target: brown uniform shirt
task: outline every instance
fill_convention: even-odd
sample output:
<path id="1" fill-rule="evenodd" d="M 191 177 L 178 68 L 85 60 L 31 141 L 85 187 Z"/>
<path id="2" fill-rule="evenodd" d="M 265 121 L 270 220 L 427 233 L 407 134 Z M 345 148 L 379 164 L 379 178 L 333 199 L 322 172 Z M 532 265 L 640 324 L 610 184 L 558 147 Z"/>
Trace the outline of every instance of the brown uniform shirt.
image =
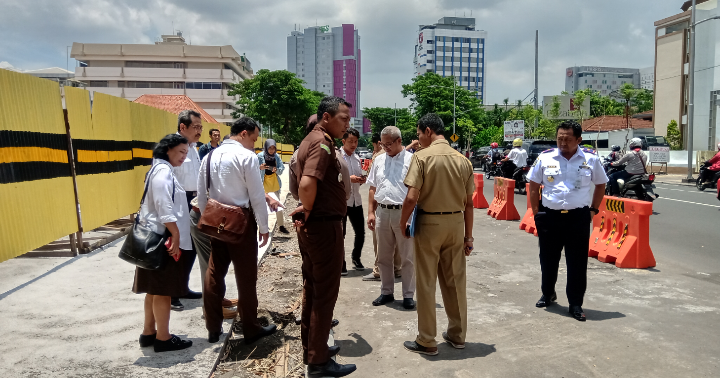
<path id="1" fill-rule="evenodd" d="M 298 180 L 304 176 L 309 176 L 317 178 L 317 192 L 310 218 L 332 216 L 344 216 L 347 210 L 345 185 L 341 171 L 341 166 L 336 154 L 333 141 L 322 126 L 316 125 L 314 129 L 307 135 L 298 148 L 296 171 Z"/>
<path id="2" fill-rule="evenodd" d="M 452 148 L 446 140 L 440 139 L 433 142 L 428 148 L 424 148 L 418 151 L 413 156 L 404 183 L 409 187 L 413 187 L 419 190 L 418 208 L 428 212 L 449 212 L 464 211 L 468 195 L 472 194 L 475 190 L 472 165 L 467 158 Z"/>

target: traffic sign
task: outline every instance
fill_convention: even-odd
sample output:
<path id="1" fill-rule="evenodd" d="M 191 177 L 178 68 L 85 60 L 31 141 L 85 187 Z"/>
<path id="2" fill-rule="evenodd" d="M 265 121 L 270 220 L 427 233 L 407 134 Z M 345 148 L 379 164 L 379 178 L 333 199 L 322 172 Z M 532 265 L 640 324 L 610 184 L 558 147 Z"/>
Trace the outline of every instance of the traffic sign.
<path id="1" fill-rule="evenodd" d="M 457 134 L 453 134 L 450 138 L 452 142 L 456 142 L 459 138 Z"/>

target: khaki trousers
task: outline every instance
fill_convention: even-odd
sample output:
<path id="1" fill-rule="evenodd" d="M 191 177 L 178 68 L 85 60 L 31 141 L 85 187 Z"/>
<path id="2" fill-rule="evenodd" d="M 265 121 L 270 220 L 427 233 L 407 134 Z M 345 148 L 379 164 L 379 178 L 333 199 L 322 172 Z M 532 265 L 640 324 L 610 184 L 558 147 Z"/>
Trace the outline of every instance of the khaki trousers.
<path id="1" fill-rule="evenodd" d="M 377 257 L 381 280 L 381 294 L 386 295 L 390 295 L 394 293 L 395 272 L 394 265 L 394 256 L 399 256 L 401 260 L 402 286 L 402 290 L 403 298 L 413 298 L 415 292 L 414 257 L 414 249 L 413 240 L 404 238 L 399 224 L 401 216 L 402 210 L 398 209 L 387 209 L 380 207 L 377 210 L 377 218 L 376 223 L 378 252 Z"/>
<path id="2" fill-rule="evenodd" d="M 373 270 L 374 277 L 380 277 L 380 273 L 378 263 L 378 252 L 377 237 L 376 233 L 377 227 L 377 222 L 376 225 L 376 230 L 375 230 L 371 231 L 373 239 L 373 245 L 374 249 L 375 259 Z M 394 270 L 397 277 L 401 272 L 401 262 L 400 255 L 396 247 L 393 259 L 394 263 Z M 376 216 L 376 223 L 377 221 L 377 214 Z"/>
<path id="3" fill-rule="evenodd" d="M 414 242 L 415 248 L 416 288 L 418 323 L 419 334 L 416 339 L 417 343 L 426 347 L 436 347 L 435 338 L 437 334 L 435 293 L 437 280 L 440 286 L 444 306 L 448 321 L 447 333 L 451 341 L 464 344 L 467 330 L 466 264 L 466 258 L 464 252 L 464 222 L 463 213 L 441 215 L 425 214 L 418 214 Z"/>

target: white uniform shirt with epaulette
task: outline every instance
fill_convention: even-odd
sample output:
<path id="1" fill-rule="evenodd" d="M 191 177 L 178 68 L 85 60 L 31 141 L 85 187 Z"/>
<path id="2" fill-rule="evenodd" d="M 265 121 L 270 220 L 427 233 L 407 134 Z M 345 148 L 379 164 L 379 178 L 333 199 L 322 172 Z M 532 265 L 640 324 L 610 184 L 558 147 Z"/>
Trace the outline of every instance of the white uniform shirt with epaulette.
<path id="1" fill-rule="evenodd" d="M 562 156 L 557 148 L 544 151 L 538 156 L 527 175 L 530 181 L 543 185 L 542 194 L 542 205 L 550 209 L 559 210 L 567 210 L 591 206 L 593 191 L 594 187 L 609 181 L 598 156 L 588 149 L 579 147 L 574 155 L 569 160 Z"/>

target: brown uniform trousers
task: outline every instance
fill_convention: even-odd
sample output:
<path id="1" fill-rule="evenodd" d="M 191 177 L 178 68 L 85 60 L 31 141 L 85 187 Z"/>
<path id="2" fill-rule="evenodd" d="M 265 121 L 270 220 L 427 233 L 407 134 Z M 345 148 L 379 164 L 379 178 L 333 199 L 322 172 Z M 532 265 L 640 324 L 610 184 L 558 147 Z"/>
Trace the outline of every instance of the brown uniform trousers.
<path id="1" fill-rule="evenodd" d="M 262 330 L 257 318 L 258 301 L 256 292 L 258 243 L 257 238 L 257 224 L 254 215 L 251 211 L 247 221 L 246 231 L 238 244 L 227 243 L 211 238 L 211 253 L 208 268 L 205 277 L 203 296 L 207 330 L 211 332 L 220 332 L 223 320 L 222 303 L 226 290 L 225 279 L 231 262 L 234 268 L 236 281 L 239 293 L 239 304 L 242 320 L 243 336 L 247 338 L 255 336 Z"/>
<path id="2" fill-rule="evenodd" d="M 299 228 L 298 236 L 302 254 L 303 296 L 301 322 L 301 335 L 304 352 L 304 360 L 309 364 L 325 364 L 328 360 L 328 340 L 334 308 L 338 297 L 340 282 L 340 277 L 344 256 L 344 243 L 341 217 L 337 216 L 337 220 L 325 221 L 313 221 L 311 217 L 306 224 Z"/>

